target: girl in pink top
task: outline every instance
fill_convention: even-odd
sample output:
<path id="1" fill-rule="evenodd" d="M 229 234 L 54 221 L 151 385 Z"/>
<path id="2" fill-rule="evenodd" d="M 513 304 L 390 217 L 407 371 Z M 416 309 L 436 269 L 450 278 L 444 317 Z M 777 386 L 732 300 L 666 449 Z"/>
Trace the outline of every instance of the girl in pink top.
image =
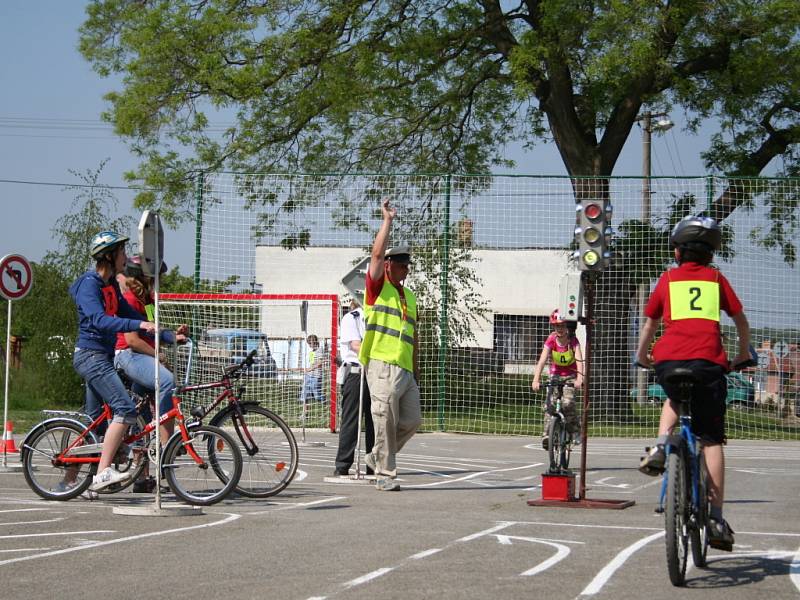
<path id="1" fill-rule="evenodd" d="M 548 358 L 550 358 L 549 374 L 552 376 L 571 377 L 575 379 L 564 386 L 562 397 L 562 411 L 565 417 L 568 431 L 575 433 L 578 429 L 578 424 L 574 401 L 574 389 L 582 387 L 582 380 L 583 358 L 579 342 L 575 336 L 571 334 L 567 325 L 557 309 L 551 313 L 550 322 L 555 330 L 546 340 L 535 368 L 532 389 L 537 392 L 541 386 L 541 375 Z M 548 449 L 549 440 L 547 434 L 550 415 L 545 411 L 542 445 L 544 449 Z"/>

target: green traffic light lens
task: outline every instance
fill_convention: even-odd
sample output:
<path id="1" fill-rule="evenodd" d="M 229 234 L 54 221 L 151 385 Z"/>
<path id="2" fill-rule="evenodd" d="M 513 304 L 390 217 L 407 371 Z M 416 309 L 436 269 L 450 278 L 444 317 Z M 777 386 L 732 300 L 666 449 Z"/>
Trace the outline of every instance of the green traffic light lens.
<path id="1" fill-rule="evenodd" d="M 583 262 L 588 266 L 592 267 L 596 265 L 599 261 L 599 254 L 593 250 L 587 250 L 583 255 Z"/>
<path id="2" fill-rule="evenodd" d="M 583 233 L 583 237 L 586 242 L 590 244 L 594 244 L 600 239 L 601 235 L 600 231 L 595 228 L 590 227 L 586 229 Z"/>

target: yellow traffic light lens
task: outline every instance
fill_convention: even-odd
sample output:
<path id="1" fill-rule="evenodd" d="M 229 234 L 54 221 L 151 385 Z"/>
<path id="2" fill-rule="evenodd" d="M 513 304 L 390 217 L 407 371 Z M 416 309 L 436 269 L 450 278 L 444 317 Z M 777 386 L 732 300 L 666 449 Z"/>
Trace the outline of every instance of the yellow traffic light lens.
<path id="1" fill-rule="evenodd" d="M 583 255 L 583 261 L 586 265 L 591 267 L 596 265 L 599 261 L 599 254 L 593 250 L 587 250 Z"/>
<path id="2" fill-rule="evenodd" d="M 586 229 L 583 233 L 584 240 L 590 244 L 594 244 L 600 239 L 601 235 L 600 231 L 595 228 L 591 227 Z"/>
<path id="3" fill-rule="evenodd" d="M 602 212 L 602 207 L 598 204 L 594 203 L 590 203 L 585 206 L 584 212 L 587 218 L 593 221 L 597 220 L 601 216 Z"/>

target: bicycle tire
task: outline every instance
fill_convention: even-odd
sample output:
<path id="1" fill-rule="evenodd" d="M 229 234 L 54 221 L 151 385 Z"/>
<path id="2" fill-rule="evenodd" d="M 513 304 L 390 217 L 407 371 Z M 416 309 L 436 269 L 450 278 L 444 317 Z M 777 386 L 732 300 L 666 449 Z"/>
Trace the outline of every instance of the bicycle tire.
<path id="1" fill-rule="evenodd" d="M 710 500 L 708 494 L 708 473 L 704 455 L 701 451 L 699 459 L 698 504 L 695 523 L 691 531 L 691 545 L 693 564 L 699 568 L 703 568 L 707 566 L 707 554 L 709 545 L 708 534 L 708 521 L 710 514 Z"/>
<path id="2" fill-rule="evenodd" d="M 684 586 L 688 552 L 687 511 L 687 493 L 686 468 L 683 454 L 679 449 L 668 454 L 665 520 L 666 554 L 669 577 L 671 582 L 674 586 Z"/>
<path id="3" fill-rule="evenodd" d="M 251 403 L 243 403 L 238 405 L 244 420 L 244 429 L 238 421 L 238 413 L 235 407 L 229 406 L 221 411 L 210 421 L 210 425 L 219 427 L 238 440 L 243 462 L 242 475 L 236 488 L 237 492 L 247 497 L 262 498 L 274 496 L 286 488 L 294 478 L 298 465 L 298 450 L 296 440 L 290 428 L 281 417 L 264 407 Z"/>
<path id="4" fill-rule="evenodd" d="M 87 490 L 97 469 L 97 463 L 78 463 L 71 465 L 56 465 L 54 460 L 79 437 L 86 431 L 85 427 L 74 421 L 66 419 L 53 419 L 38 424 L 27 436 L 21 448 L 21 458 L 25 480 L 31 489 L 42 498 L 49 500 L 67 501 L 78 496 Z M 94 444 L 98 443 L 94 432 L 88 432 L 87 437 Z"/>
<path id="5" fill-rule="evenodd" d="M 550 473 L 557 473 L 561 471 L 561 462 L 563 451 L 564 436 L 565 430 L 565 425 L 561 419 L 556 415 L 552 416 L 548 425 L 548 430 L 549 442 L 548 447 L 549 469 Z"/>
<path id="6" fill-rule="evenodd" d="M 212 426 L 196 425 L 188 429 L 189 440 L 184 442 L 181 431 L 176 432 L 169 440 L 164 450 L 161 468 L 172 491 L 178 498 L 192 505 L 208 506 L 223 500 L 235 489 L 242 471 L 242 457 L 237 443 L 231 436 L 220 429 Z M 198 464 L 186 448 L 190 446 L 203 462 Z"/>
<path id="7" fill-rule="evenodd" d="M 148 451 L 152 433 L 144 436 L 129 446 L 128 452 L 121 461 L 119 451 L 111 465 L 118 471 L 123 473 L 133 469 L 131 476 L 119 483 L 110 485 L 97 491 L 100 494 L 112 494 L 122 491 L 132 485 L 137 480 L 148 465 L 149 460 Z M 137 424 L 133 426 L 134 430 L 130 435 L 143 431 L 147 424 L 146 420 L 141 415 L 137 417 Z"/>

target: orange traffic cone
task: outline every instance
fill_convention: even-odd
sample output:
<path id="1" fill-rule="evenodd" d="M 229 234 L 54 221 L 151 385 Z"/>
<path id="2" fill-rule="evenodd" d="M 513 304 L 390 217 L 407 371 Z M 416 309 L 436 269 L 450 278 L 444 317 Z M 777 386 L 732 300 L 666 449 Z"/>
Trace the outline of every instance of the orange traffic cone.
<path id="1" fill-rule="evenodd" d="M 5 425 L 5 431 L 2 442 L 0 440 L 0 452 L 5 453 L 18 453 L 13 437 L 13 424 L 11 421 L 7 421 Z"/>

